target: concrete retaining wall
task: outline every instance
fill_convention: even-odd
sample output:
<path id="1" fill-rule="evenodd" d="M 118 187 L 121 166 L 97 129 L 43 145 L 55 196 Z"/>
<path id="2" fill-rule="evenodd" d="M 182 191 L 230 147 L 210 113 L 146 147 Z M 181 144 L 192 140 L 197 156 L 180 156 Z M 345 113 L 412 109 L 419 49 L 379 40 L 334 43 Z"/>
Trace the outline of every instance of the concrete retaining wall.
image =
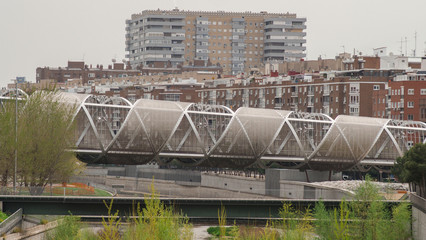
<path id="1" fill-rule="evenodd" d="M 202 174 L 201 179 L 201 186 L 205 187 L 209 187 L 222 189 L 240 192 L 250 193 L 262 195 L 265 195 L 265 182 L 260 179 L 253 179 L 243 178 L 235 176 L 230 176 L 215 174 Z"/>
<path id="2" fill-rule="evenodd" d="M 136 192 L 149 193 L 152 179 L 155 179 L 155 189 L 163 195 L 187 197 L 215 197 L 224 196 L 216 190 L 221 190 L 228 191 L 226 195 L 236 195 L 242 193 L 293 199 L 339 199 L 343 198 L 350 199 L 352 195 L 348 191 L 306 183 L 306 174 L 298 170 L 276 169 L 267 169 L 265 179 L 249 178 L 230 175 L 211 173 L 202 173 L 198 171 L 175 169 L 160 169 L 152 167 L 134 166 L 127 166 L 125 167 L 110 167 L 106 169 L 99 168 L 87 170 L 86 175 L 78 177 L 79 181 L 96 183 L 112 187 L 119 193 L 131 194 L 132 191 Z M 308 171 L 310 181 L 325 181 L 329 179 L 329 172 Z M 341 179 L 341 173 L 331 175 L 331 179 Z"/>
<path id="3" fill-rule="evenodd" d="M 273 193 L 275 197 L 285 198 L 290 199 L 340 199 L 344 198 L 348 200 L 353 198 L 353 194 L 349 191 L 321 186 L 313 184 L 301 182 L 287 181 L 280 181 L 280 189 L 272 191 L 268 191 Z"/>
<path id="4" fill-rule="evenodd" d="M 277 197 L 293 199 L 341 199 L 343 196 L 347 199 L 351 198 L 350 192 L 333 188 L 318 186 L 307 182 L 306 172 L 302 171 L 290 169 L 266 169 L 265 178 L 265 191 L 266 195 Z M 307 173 L 310 181 L 316 182 L 327 181 L 329 180 L 329 172 L 325 171 L 321 172 L 308 170 Z M 341 180 L 341 173 L 331 174 L 331 180 Z"/>
<path id="5" fill-rule="evenodd" d="M 0 224 L 0 236 L 10 231 L 11 230 L 16 226 L 22 222 L 23 209 L 21 208 L 7 218 L 2 222 Z"/>
<path id="6" fill-rule="evenodd" d="M 410 199 L 412 206 L 412 224 L 413 238 L 416 240 L 426 240 L 426 199 L 422 198 L 419 196 L 414 194 L 410 194 Z"/>

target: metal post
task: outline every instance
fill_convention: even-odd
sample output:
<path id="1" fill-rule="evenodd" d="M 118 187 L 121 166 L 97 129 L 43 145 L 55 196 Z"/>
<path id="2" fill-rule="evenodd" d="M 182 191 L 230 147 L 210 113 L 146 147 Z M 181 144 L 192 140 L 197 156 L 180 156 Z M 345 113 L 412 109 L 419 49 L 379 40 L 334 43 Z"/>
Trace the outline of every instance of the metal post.
<path id="1" fill-rule="evenodd" d="M 16 193 L 16 189 L 17 171 L 17 146 L 18 146 L 17 142 L 18 124 L 18 79 L 16 79 L 15 84 L 15 91 L 16 89 L 15 98 L 15 152 L 14 171 L 14 176 L 13 189 L 15 195 Z"/>

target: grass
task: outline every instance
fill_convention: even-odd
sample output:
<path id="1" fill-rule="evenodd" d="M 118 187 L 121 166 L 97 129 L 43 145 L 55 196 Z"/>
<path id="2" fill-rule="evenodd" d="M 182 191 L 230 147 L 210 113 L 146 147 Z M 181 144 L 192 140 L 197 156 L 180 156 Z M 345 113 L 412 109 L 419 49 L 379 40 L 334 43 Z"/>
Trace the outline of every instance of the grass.
<path id="1" fill-rule="evenodd" d="M 0 212 L 0 222 L 2 222 L 9 217 L 6 213 Z"/>
<path id="2" fill-rule="evenodd" d="M 95 196 L 111 196 L 113 195 L 109 192 L 99 189 L 95 188 Z"/>

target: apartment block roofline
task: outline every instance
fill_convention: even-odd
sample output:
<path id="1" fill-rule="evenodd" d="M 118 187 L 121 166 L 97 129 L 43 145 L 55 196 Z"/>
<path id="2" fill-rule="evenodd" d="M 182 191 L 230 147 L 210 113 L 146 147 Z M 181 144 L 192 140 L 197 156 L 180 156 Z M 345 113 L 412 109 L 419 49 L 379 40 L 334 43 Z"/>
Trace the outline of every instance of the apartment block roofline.
<path id="1" fill-rule="evenodd" d="M 142 15 L 151 14 L 157 14 L 180 15 L 200 15 L 225 16 L 239 15 L 248 16 L 252 16 L 256 17 L 260 16 L 273 17 L 278 17 L 297 18 L 297 15 L 294 13 L 269 13 L 265 11 L 261 11 L 257 13 L 255 12 L 247 11 L 243 12 L 221 11 L 203 11 L 181 10 L 177 9 L 171 10 L 162 10 L 158 9 L 156 10 L 145 10 L 140 13 L 134 14 L 132 14 L 132 19 L 135 18 L 141 17 Z"/>

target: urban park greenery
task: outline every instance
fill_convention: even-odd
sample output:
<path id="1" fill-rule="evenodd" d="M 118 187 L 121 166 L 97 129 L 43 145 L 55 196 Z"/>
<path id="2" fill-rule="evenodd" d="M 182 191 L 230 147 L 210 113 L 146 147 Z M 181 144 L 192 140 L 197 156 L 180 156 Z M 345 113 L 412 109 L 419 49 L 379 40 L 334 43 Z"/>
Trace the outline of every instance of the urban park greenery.
<path id="1" fill-rule="evenodd" d="M 327 209 L 324 203 L 320 201 L 312 208 L 300 209 L 293 206 L 288 202 L 284 202 L 280 210 L 278 219 L 269 220 L 264 227 L 243 225 L 237 226 L 234 221 L 233 226 L 226 226 L 226 209 L 222 206 L 218 211 L 219 225 L 211 227 L 207 230 L 211 235 L 211 239 L 223 239 L 246 240 L 258 239 L 269 240 L 273 239 L 292 240 L 312 239 L 321 240 L 339 240 L 343 239 L 358 240 L 378 240 L 382 239 L 397 240 L 404 240 L 411 239 L 411 213 L 409 203 L 404 201 L 390 208 L 383 202 L 378 190 L 369 179 L 356 190 L 354 200 L 348 201 L 342 200 L 337 208 Z M 138 216 L 125 224 L 122 224 L 117 212 L 112 211 L 112 203 L 106 204 L 109 214 L 103 221 L 104 228 L 96 234 L 92 233 L 77 231 L 74 223 L 63 222 L 61 227 L 70 228 L 67 239 L 169 239 L 193 239 L 192 227 L 184 216 L 173 211 L 170 207 L 166 207 L 158 198 L 158 195 L 152 187 L 152 194 L 145 197 L 145 208 L 141 209 L 139 205 L 134 215 Z M 77 222 L 78 218 L 71 218 Z"/>
<path id="2" fill-rule="evenodd" d="M 17 151 L 17 181 L 19 188 L 23 187 L 27 187 L 31 195 L 38 195 L 42 193 L 47 184 L 66 182 L 82 164 L 75 157 L 74 153 L 68 150 L 73 147 L 74 139 L 74 126 L 72 122 L 75 110 L 75 106 L 65 103 L 57 92 L 49 91 L 35 91 L 28 98 L 19 102 L 18 111 L 18 132 L 15 131 L 15 102 L 2 100 L 0 112 L 0 167 L 1 183 L 2 189 L 8 189 L 5 187 L 13 183 L 15 150 Z M 15 142 L 15 136 L 17 136 L 17 142 Z"/>

